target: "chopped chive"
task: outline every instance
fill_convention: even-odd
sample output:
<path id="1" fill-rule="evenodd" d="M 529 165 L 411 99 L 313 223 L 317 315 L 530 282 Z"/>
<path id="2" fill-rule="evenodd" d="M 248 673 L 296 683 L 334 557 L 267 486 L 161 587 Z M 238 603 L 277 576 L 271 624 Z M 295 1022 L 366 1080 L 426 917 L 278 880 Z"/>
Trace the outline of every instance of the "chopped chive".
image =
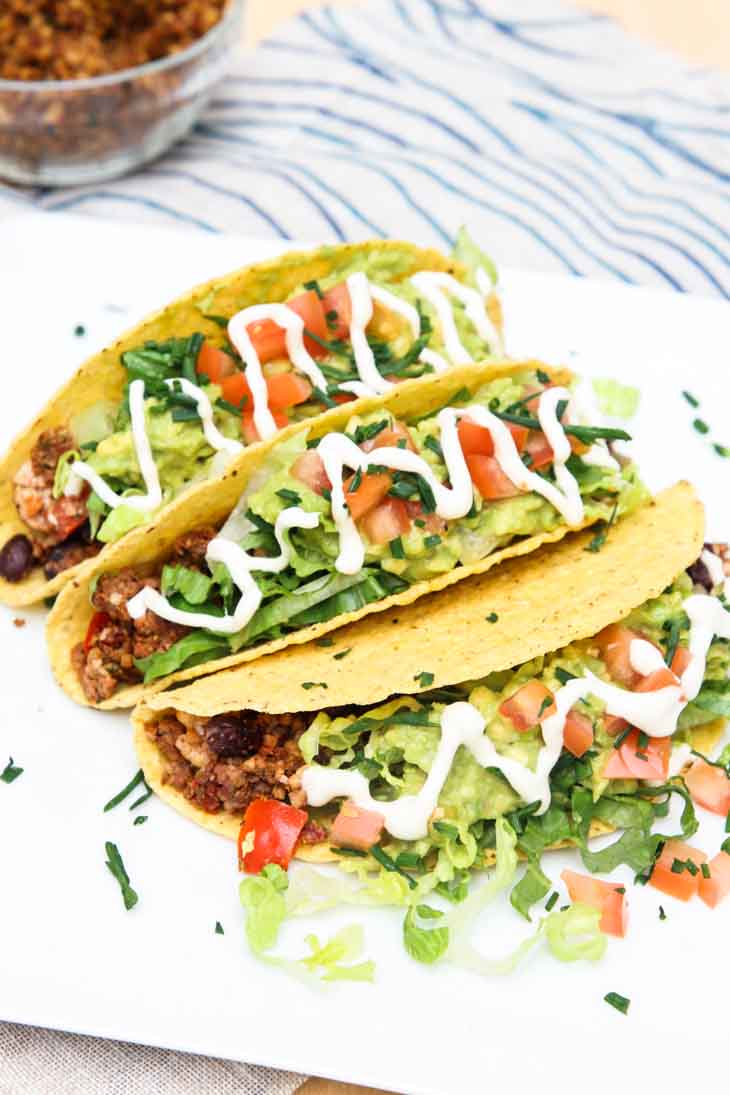
<path id="1" fill-rule="evenodd" d="M 721 851 L 725 852 L 726 854 L 730 854 L 730 837 L 721 844 Z"/>
<path id="2" fill-rule="evenodd" d="M 15 765 L 11 755 L 7 764 L 0 774 L 0 780 L 6 784 L 10 784 L 16 780 L 24 771 L 24 769 Z"/>
<path id="3" fill-rule="evenodd" d="M 315 640 L 315 645 L 321 647 L 330 647 L 334 645 L 334 639 L 328 636 L 324 636 L 326 637 L 319 638 Z"/>
<path id="4" fill-rule="evenodd" d="M 145 823 L 148 819 L 148 815 L 137 815 L 133 821 L 133 825 L 137 826 Z"/>
<path id="5" fill-rule="evenodd" d="M 303 288 L 307 290 L 313 290 L 321 301 L 324 297 L 324 295 L 319 284 L 317 280 L 314 279 L 303 283 Z"/>
<path id="6" fill-rule="evenodd" d="M 486 621 L 492 623 L 496 623 L 499 618 L 497 612 L 491 611 L 485 618 Z"/>
<path id="7" fill-rule="evenodd" d="M 421 858 L 417 853 L 411 852 L 403 851 L 398 854 L 395 860 L 397 867 L 414 869 L 420 867 L 422 862 Z"/>
<path id="8" fill-rule="evenodd" d="M 83 337 L 86 333 L 86 329 L 84 325 L 79 323 L 74 328 L 74 335 L 77 337 Z"/>
<path id="9" fill-rule="evenodd" d="M 703 420 L 699 418 L 694 419 L 692 424 L 694 429 L 700 434 L 705 435 L 709 432 L 709 427 L 707 423 Z"/>
<path id="10" fill-rule="evenodd" d="M 615 992 L 609 992 L 603 997 L 604 1001 L 621 1013 L 625 1015 L 627 1014 L 631 1003 L 630 999 Z"/>
<path id="11" fill-rule="evenodd" d="M 144 775 L 142 769 L 140 768 L 130 782 L 119 792 L 108 801 L 103 808 L 103 812 L 108 812 L 113 809 L 118 805 L 139 785 L 144 782 Z"/>
<path id="12" fill-rule="evenodd" d="M 686 869 L 688 870 L 690 874 L 694 877 L 699 873 L 697 865 L 690 859 L 688 858 L 685 862 Z"/>
<path id="13" fill-rule="evenodd" d="M 362 468 L 358 468 L 354 475 L 350 484 L 347 490 L 347 493 L 355 493 L 359 488 L 361 484 L 363 475 Z"/>
<path id="14" fill-rule="evenodd" d="M 237 416 L 240 415 L 248 400 L 248 397 L 244 395 L 241 400 L 238 406 L 222 398 L 217 398 L 215 405 L 221 409 Z"/>
<path id="15" fill-rule="evenodd" d="M 725 831 L 726 833 L 730 833 L 730 812 L 728 812 L 725 823 Z"/>
<path id="16" fill-rule="evenodd" d="M 557 891 L 553 891 L 545 904 L 545 908 L 548 912 L 552 910 L 557 901 L 559 896 Z"/>
<path id="17" fill-rule="evenodd" d="M 427 671 L 422 671 L 414 676 L 414 680 L 419 682 L 421 688 L 426 688 L 433 684 L 434 678 L 434 674 Z"/>
<path id="18" fill-rule="evenodd" d="M 322 488 L 321 493 L 322 497 L 327 501 L 331 502 L 331 490 L 328 488 Z"/>
<path id="19" fill-rule="evenodd" d="M 576 675 L 568 671 L 561 667 L 557 667 L 554 671 L 557 679 L 563 686 L 571 680 L 576 679 Z"/>
<path id="20" fill-rule="evenodd" d="M 694 408 L 699 407 L 700 403 L 698 399 L 688 391 L 684 390 L 682 394 L 685 400 Z"/>
<path id="21" fill-rule="evenodd" d="M 325 689 L 329 688 L 326 682 L 318 682 L 308 681 L 306 682 L 302 682 L 301 687 L 307 690 L 311 689 L 315 687 L 320 687 Z"/>
<path id="22" fill-rule="evenodd" d="M 429 548 L 437 547 L 442 541 L 441 537 L 437 534 L 426 536 L 424 540 L 424 545 Z"/>
<path id="23" fill-rule="evenodd" d="M 366 852 L 360 849 L 343 846 L 336 848 L 336 854 L 352 857 L 365 858 L 367 854 Z"/>
<path id="24" fill-rule="evenodd" d="M 539 709 L 537 717 L 538 723 L 547 709 L 552 705 L 553 701 L 552 696 L 546 696 L 543 700 Z"/>
<path id="25" fill-rule="evenodd" d="M 425 520 L 421 519 L 422 518 L 417 518 L 414 523 L 417 527 L 421 528 L 425 528 L 426 524 Z"/>
<path id="26" fill-rule="evenodd" d="M 713 442 L 712 446 L 716 454 L 724 458 L 730 458 L 730 448 L 717 442 Z"/>
<path id="27" fill-rule="evenodd" d="M 438 440 L 432 435 L 427 435 L 424 441 L 424 447 L 430 449 L 439 459 L 443 460 L 443 450 Z"/>
<path id="28" fill-rule="evenodd" d="M 405 878 L 410 888 L 414 889 L 417 885 L 416 881 L 401 868 L 397 864 L 379 845 L 375 845 L 371 848 L 370 853 L 386 870 L 397 873 Z"/>
<path id="29" fill-rule="evenodd" d="M 543 370 L 539 368 L 536 371 L 536 377 L 539 383 L 544 385 L 550 383 L 551 379 L 548 373 Z"/>
<path id="30" fill-rule="evenodd" d="M 351 651 L 352 647 L 343 650 L 333 655 L 334 660 L 340 660 L 346 657 Z"/>
<path id="31" fill-rule="evenodd" d="M 629 726 L 619 734 L 616 738 L 613 745 L 614 749 L 619 749 L 626 739 L 632 732 L 632 728 Z"/>
<path id="32" fill-rule="evenodd" d="M 129 808 L 130 812 L 134 810 L 148 800 L 153 795 L 153 790 L 147 785 L 146 781 L 143 781 L 146 789 L 145 793 L 142 795 L 131 804 Z"/>
<path id="33" fill-rule="evenodd" d="M 671 867 L 671 872 L 677 874 L 681 874 L 685 869 L 686 865 L 685 861 L 682 861 L 674 857 Z"/>
<path id="34" fill-rule="evenodd" d="M 215 921 L 215 934 L 222 935 L 224 934 L 224 930 L 220 922 L 221 921 Z"/>
<path id="35" fill-rule="evenodd" d="M 659 909 L 659 917 L 660 921 L 665 921 L 667 918 L 664 908 L 660 904 Z"/>
<path id="36" fill-rule="evenodd" d="M 391 553 L 395 559 L 405 559 L 405 553 L 401 537 L 399 536 L 392 540 L 391 540 L 389 545 Z"/>
<path id="37" fill-rule="evenodd" d="M 106 866 L 119 885 L 124 905 L 127 911 L 131 910 L 138 902 L 138 896 L 131 886 L 130 881 L 121 856 L 117 847 L 113 842 L 105 842 L 105 849 L 107 857 Z"/>
<path id="38" fill-rule="evenodd" d="M 285 488 L 281 488 L 274 493 L 283 501 L 287 502 L 294 506 L 300 505 L 302 500 L 300 495 L 296 491 Z"/>
<path id="39" fill-rule="evenodd" d="M 707 879 L 711 878 L 711 872 L 709 866 L 705 861 L 701 865 L 701 871 L 703 878 Z"/>
<path id="40" fill-rule="evenodd" d="M 435 821 L 433 824 L 433 828 L 438 832 L 450 839 L 455 840 L 459 839 L 459 830 L 455 825 L 442 821 Z"/>
<path id="41" fill-rule="evenodd" d="M 584 550 L 594 553 L 599 552 L 605 544 L 608 533 L 615 521 L 617 515 L 618 503 L 618 499 L 614 505 L 608 520 L 600 523 L 599 528 Z"/>

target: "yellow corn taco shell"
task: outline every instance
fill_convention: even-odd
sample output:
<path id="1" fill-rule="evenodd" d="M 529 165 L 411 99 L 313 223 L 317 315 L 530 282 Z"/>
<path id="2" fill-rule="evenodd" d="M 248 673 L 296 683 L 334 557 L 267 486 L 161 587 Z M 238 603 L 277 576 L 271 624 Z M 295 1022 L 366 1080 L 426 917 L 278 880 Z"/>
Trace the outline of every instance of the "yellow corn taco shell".
<path id="1" fill-rule="evenodd" d="M 229 317 L 250 304 L 286 300 L 302 282 L 324 278 L 384 253 L 393 257 L 394 281 L 425 269 L 463 274 L 463 267 L 435 251 L 418 248 L 407 242 L 375 240 L 369 242 L 326 247 L 310 252 L 293 252 L 267 262 L 243 268 L 196 287 L 121 336 L 114 344 L 89 358 L 50 400 L 35 420 L 18 435 L 0 462 L 0 548 L 14 535 L 28 530 L 18 516 L 13 499 L 13 478 L 27 459 L 40 434 L 50 428 L 66 424 L 83 410 L 103 400 L 121 400 L 127 375 L 119 359 L 122 353 L 148 340 L 162 341 L 174 337 L 184 337 L 198 331 L 218 345 L 223 335 L 218 325 L 204 318 L 203 312 Z M 89 561 L 68 569 L 49 581 L 38 566 L 22 580 L 13 584 L 0 577 L 0 601 L 11 606 L 27 605 L 56 594 L 65 584 L 89 567 Z M 501 332 L 501 313 L 498 297 L 493 293 L 486 303 L 493 322 Z M 101 554 L 105 559 L 111 548 L 105 547 Z M 187 493 L 194 494 L 200 487 L 192 486 Z M 244 466 L 249 452 L 244 452 Z"/>
<path id="2" fill-rule="evenodd" d="M 297 713 L 347 705 L 372 708 L 390 696 L 419 692 L 414 676 L 425 668 L 434 673 L 433 687 L 445 687 L 515 666 L 595 634 L 659 593 L 696 559 L 703 544 L 704 510 L 690 484 L 680 483 L 658 495 L 656 500 L 612 529 L 600 553 L 586 551 L 591 534 L 577 533 L 550 549 L 540 549 L 528 557 L 509 561 L 497 570 L 459 584 L 445 593 L 350 625 L 338 632 L 334 646 L 297 645 L 249 665 L 210 676 L 173 691 L 151 695 L 133 711 L 134 742 L 146 781 L 159 796 L 181 814 L 212 832 L 235 840 L 242 818 L 229 813 L 207 814 L 163 780 L 162 758 L 144 728 L 164 712 L 179 711 L 202 718 L 235 710 L 253 710 L 268 714 Z M 694 730 L 695 747 L 709 752 L 721 735 L 724 723 L 720 719 Z M 315 863 L 338 858 L 327 843 L 300 846 L 297 857 Z M 328 688 L 302 689 L 302 682 L 323 681 Z M 591 835 L 609 832 L 610 827 L 596 823 Z M 334 657 L 348 649 L 346 658 Z"/>
<path id="3" fill-rule="evenodd" d="M 172 503 L 161 520 L 133 530 L 67 583 L 48 618 L 47 641 L 52 670 L 61 686 L 78 704 L 89 705 L 72 664 L 72 650 L 84 637 L 93 611 L 89 594 L 95 577 L 103 572 L 116 572 L 126 566 L 153 567 L 167 558 L 175 541 L 184 533 L 206 524 L 222 524 L 234 507 L 252 474 L 258 469 L 273 446 L 298 431 L 309 431 L 312 438 L 343 428 L 355 410 L 361 414 L 385 409 L 402 419 L 424 414 L 445 405 L 462 388 L 473 390 L 490 379 L 537 367 L 535 362 L 465 365 L 432 378 L 405 381 L 383 397 L 362 400 L 333 409 L 309 422 L 292 425 L 272 439 L 244 451 L 234 467 L 219 480 L 209 482 Z M 357 611 L 322 622 L 230 656 L 185 669 L 147 685 L 138 684 L 119 687 L 111 698 L 95 706 L 105 709 L 132 707 L 145 696 L 163 690 L 176 682 L 188 680 L 263 657 L 291 645 L 302 644 L 366 616 L 417 601 L 426 594 L 439 592 L 472 576 L 486 572 L 511 557 L 529 555 L 542 545 L 560 541 L 570 531 L 564 524 L 551 531 L 530 536 L 513 543 L 470 566 L 462 566 L 429 580 L 420 581 L 391 597 L 366 605 Z M 571 377 L 570 371 L 545 367 L 555 383 L 568 383 Z"/>

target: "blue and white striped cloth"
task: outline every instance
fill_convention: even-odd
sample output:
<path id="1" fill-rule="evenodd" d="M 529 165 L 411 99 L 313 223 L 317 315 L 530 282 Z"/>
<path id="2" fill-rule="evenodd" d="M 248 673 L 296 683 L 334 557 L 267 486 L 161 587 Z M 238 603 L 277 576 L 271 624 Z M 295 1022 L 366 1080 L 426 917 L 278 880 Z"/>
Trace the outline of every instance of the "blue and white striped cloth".
<path id="1" fill-rule="evenodd" d="M 208 231 L 332 241 L 390 234 L 444 247 L 463 221 L 499 264 L 604 277 L 725 296 L 730 292 L 728 213 L 730 209 L 730 81 L 719 73 L 695 69 L 632 38 L 609 19 L 577 11 L 553 0 L 379 0 L 353 8 L 323 8 L 291 21 L 249 55 L 244 55 L 191 136 L 162 160 L 131 177 L 103 185 L 69 191 L 39 191 L 31 196 L 40 207 L 161 223 L 182 223 Z"/>

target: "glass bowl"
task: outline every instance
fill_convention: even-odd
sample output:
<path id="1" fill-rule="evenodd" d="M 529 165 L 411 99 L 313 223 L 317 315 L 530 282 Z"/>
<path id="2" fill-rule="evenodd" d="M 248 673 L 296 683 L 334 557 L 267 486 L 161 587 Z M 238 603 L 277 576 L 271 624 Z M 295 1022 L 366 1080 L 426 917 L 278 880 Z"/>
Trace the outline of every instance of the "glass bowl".
<path id="1" fill-rule="evenodd" d="M 225 74 L 231 53 L 241 41 L 244 0 L 230 0 L 219 23 L 185 50 L 145 65 L 94 78 L 40 81 L 0 80 L 0 178 L 13 183 L 64 186 L 97 182 L 125 174 L 158 156 L 188 132 L 209 101 L 217 83 Z"/>

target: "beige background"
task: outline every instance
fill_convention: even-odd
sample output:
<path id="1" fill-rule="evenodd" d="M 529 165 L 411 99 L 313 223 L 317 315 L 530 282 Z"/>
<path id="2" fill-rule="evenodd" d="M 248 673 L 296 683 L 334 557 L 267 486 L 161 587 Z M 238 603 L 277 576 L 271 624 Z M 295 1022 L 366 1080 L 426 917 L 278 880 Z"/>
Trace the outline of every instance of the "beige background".
<path id="1" fill-rule="evenodd" d="M 627 29 L 647 40 L 663 46 L 691 61 L 719 66 L 730 71 L 730 0 L 572 0 L 578 6 L 615 16 Z M 250 46 L 272 31 L 279 23 L 304 8 L 317 6 L 317 0 L 249 0 L 246 40 Z M 311 1079 L 300 1090 L 299 1095 L 383 1095 L 369 1088 Z M 339 3 L 353 3 L 359 0 L 330 0 Z M 514 3 L 519 8 L 519 0 Z"/>

